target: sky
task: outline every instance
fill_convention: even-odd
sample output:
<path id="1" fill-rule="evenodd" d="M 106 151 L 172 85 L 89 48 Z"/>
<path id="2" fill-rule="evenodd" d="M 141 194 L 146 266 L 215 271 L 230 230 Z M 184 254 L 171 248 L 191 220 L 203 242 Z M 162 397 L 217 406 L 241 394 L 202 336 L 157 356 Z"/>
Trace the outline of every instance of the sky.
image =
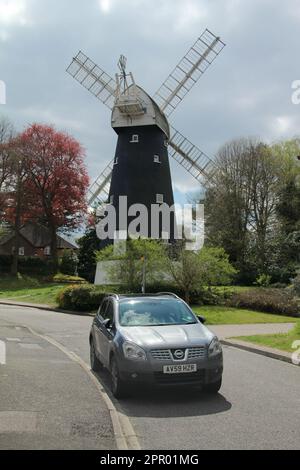
<path id="1" fill-rule="evenodd" d="M 0 0 L 0 80 L 5 82 L 7 93 L 6 105 L 0 105 L 0 115 L 8 117 L 20 131 L 33 122 L 49 123 L 71 134 L 80 141 L 85 149 L 90 180 L 94 180 L 114 156 L 117 137 L 110 125 L 110 111 L 66 73 L 67 66 L 80 49 L 114 78 L 120 53 L 128 58 L 127 69 L 133 72 L 136 82 L 152 95 L 206 27 L 227 43 L 223 51 L 172 115 L 170 122 L 204 152 L 213 158 L 223 144 L 235 138 L 253 136 L 268 142 L 291 138 L 300 134 L 300 106 L 292 103 L 292 82 L 300 79 L 300 4 L 298 0 L 186 0 Z M 176 202 L 184 202 L 188 194 L 199 189 L 199 184 L 175 162 L 170 162 Z"/>

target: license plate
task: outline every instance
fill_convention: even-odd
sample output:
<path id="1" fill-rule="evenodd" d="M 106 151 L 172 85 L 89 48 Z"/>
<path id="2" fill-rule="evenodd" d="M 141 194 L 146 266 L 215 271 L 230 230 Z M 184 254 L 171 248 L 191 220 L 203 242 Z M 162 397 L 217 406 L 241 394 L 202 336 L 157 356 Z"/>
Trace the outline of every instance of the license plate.
<path id="1" fill-rule="evenodd" d="M 163 373 L 166 374 L 176 374 L 187 373 L 196 372 L 197 370 L 197 365 L 195 364 L 181 364 L 179 365 L 168 365 L 163 367 Z"/>

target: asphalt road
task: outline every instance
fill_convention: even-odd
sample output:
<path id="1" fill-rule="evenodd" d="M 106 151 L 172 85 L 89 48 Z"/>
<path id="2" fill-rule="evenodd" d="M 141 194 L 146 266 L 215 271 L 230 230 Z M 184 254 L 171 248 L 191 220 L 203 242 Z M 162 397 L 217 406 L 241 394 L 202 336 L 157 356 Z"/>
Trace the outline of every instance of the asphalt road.
<path id="1" fill-rule="evenodd" d="M 89 376 L 79 365 L 72 362 L 66 354 L 43 339 L 32 334 L 24 325 L 53 339 L 67 350 L 75 353 L 87 363 L 89 359 L 88 336 L 91 318 L 18 307 L 0 306 L 0 340 L 5 340 L 7 347 L 7 364 L 0 367 L 0 449 L 37 448 L 112 449 L 116 446 L 109 414 L 106 405 Z M 198 391 L 189 392 L 170 390 L 161 392 L 137 391 L 130 398 L 115 403 L 118 410 L 128 416 L 142 449 L 300 449 L 300 382 L 299 367 L 237 349 L 224 347 L 225 372 L 223 386 L 219 395 L 211 397 Z M 98 377 L 101 384 L 108 385 L 108 374 L 104 372 Z"/>

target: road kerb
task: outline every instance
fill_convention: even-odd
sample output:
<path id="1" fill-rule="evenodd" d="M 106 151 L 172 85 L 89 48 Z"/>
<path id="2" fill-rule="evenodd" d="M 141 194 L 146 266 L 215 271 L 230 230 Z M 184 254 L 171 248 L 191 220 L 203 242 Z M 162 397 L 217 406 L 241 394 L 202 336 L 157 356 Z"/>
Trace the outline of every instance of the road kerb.
<path id="1" fill-rule="evenodd" d="M 54 312 L 57 313 L 63 313 L 72 315 L 83 316 L 88 316 L 92 317 L 96 316 L 92 313 L 88 312 L 79 312 L 75 311 L 65 310 L 58 308 L 45 304 L 39 304 L 20 302 L 13 300 L 12 301 L 8 300 L 0 300 L 0 305 L 14 306 L 21 307 L 36 309 Z"/>
<path id="2" fill-rule="evenodd" d="M 295 365 L 292 361 L 292 354 L 282 351 L 271 348 L 265 347 L 260 347 L 248 342 L 240 340 L 236 340 L 234 339 L 222 339 L 221 342 L 224 345 L 233 347 L 261 355 L 286 362 Z"/>

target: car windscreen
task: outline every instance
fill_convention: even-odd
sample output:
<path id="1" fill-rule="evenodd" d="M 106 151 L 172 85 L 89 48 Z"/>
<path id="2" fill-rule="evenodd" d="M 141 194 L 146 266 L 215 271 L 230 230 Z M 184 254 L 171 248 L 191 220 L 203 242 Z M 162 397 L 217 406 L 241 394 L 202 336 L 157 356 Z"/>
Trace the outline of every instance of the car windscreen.
<path id="1" fill-rule="evenodd" d="M 193 324 L 197 323 L 195 317 L 183 302 L 179 300 L 173 299 L 144 300 L 127 300 L 120 303 L 119 308 L 119 322 L 122 327 L 139 326 L 147 326 L 180 325 Z"/>

